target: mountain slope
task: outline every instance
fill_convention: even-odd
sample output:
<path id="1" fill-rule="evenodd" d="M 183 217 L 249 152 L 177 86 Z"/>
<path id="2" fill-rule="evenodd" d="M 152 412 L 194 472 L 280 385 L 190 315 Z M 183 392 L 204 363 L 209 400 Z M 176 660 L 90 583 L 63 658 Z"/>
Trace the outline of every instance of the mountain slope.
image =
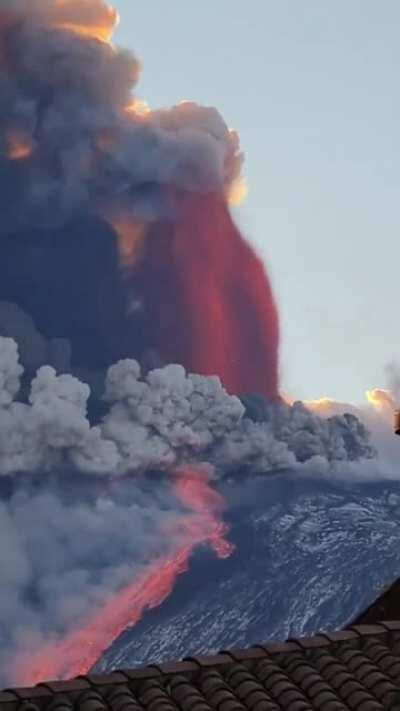
<path id="1" fill-rule="evenodd" d="M 159 608 L 148 611 L 140 623 L 124 632 L 96 665 L 96 670 L 106 670 L 214 651 L 225 647 L 246 646 L 268 639 L 284 639 L 292 635 L 310 634 L 320 629 L 333 629 L 345 626 L 376 597 L 382 587 L 400 575 L 400 486 L 396 483 L 379 483 L 359 485 L 334 484 L 319 480 L 295 480 L 288 475 L 250 484 L 229 491 L 231 531 L 230 538 L 236 545 L 236 553 L 228 561 L 217 560 L 209 550 L 200 550 L 193 556 L 190 569 L 179 581 L 169 599 Z"/>

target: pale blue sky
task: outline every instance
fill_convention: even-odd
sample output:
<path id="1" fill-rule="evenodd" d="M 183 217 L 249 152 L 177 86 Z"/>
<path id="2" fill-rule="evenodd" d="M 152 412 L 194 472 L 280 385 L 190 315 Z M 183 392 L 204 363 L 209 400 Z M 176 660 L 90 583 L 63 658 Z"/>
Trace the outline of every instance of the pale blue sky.
<path id="1" fill-rule="evenodd" d="M 384 366 L 387 361 L 400 354 L 399 322 L 400 132 L 399 72 L 400 64 L 400 2 L 394 0 L 156 0 L 114 0 L 122 19 L 117 41 L 135 51 L 145 66 L 138 93 L 154 107 L 170 105 L 186 98 L 218 107 L 231 127 L 238 129 L 246 156 L 245 171 L 250 190 L 246 203 L 236 211 L 237 220 L 268 266 L 280 307 L 283 331 L 282 360 L 283 386 L 297 397 L 331 396 L 355 402 L 362 401 L 365 388 L 385 385 Z"/>

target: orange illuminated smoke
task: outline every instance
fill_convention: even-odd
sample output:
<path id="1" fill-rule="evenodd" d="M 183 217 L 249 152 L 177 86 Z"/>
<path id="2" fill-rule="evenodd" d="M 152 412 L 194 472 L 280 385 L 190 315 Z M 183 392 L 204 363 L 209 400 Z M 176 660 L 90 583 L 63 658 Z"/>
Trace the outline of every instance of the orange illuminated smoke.
<path id="1" fill-rule="evenodd" d="M 65 23 L 58 23 L 54 24 L 54 28 L 71 32 L 86 37 L 108 43 L 110 42 L 113 34 L 113 29 L 108 27 L 96 26 L 87 26 L 64 22 Z"/>
<path id="2" fill-rule="evenodd" d="M 321 397 L 323 398 L 308 400 L 304 400 L 303 403 L 308 409 L 322 416 L 328 417 L 336 413 L 337 408 L 342 404 L 329 397 Z M 288 404 L 292 405 L 296 400 L 289 399 Z"/>
<path id="3" fill-rule="evenodd" d="M 369 403 L 375 407 L 376 409 L 381 411 L 385 410 L 389 410 L 392 412 L 395 408 L 395 403 L 389 391 L 382 389 L 374 388 L 376 389 L 368 390 L 366 392 L 366 397 Z"/>
<path id="4" fill-rule="evenodd" d="M 97 0 L 96 3 L 88 3 L 87 0 L 53 0 L 52 4 L 46 7 L 44 20 L 47 27 L 52 27 L 72 32 L 92 39 L 96 39 L 109 44 L 119 20 L 119 16 L 117 11 L 102 0 Z M 92 10 L 94 5 L 95 11 Z"/>
<path id="5" fill-rule="evenodd" d="M 9 160 L 21 161 L 29 159 L 32 155 L 34 150 L 34 145 L 30 136 L 18 131 L 10 131 L 6 137 L 6 155 Z"/>
<path id="6" fill-rule="evenodd" d="M 132 626 L 140 620 L 146 610 L 159 606 L 169 595 L 173 589 L 178 576 L 187 570 L 190 556 L 196 546 L 202 543 L 209 543 L 221 558 L 230 557 L 234 547 L 225 539 L 227 528 L 220 518 L 224 503 L 222 497 L 212 489 L 207 479 L 206 471 L 187 466 L 173 474 L 173 485 L 178 498 L 191 512 L 178 520 L 176 526 L 184 540 L 177 552 L 151 563 L 126 587 L 111 597 L 104 607 L 96 611 L 83 622 L 81 628 L 70 633 L 60 642 L 41 647 L 41 652 L 26 659 L 18 659 L 12 670 L 16 683 L 34 684 L 47 679 L 61 679 L 87 673 L 107 648 L 128 626 Z"/>
<path id="7" fill-rule="evenodd" d="M 96 0 L 92 3 L 85 0 L 52 0 L 52 2 L 43 3 L 43 8 L 39 3 L 32 6 L 32 20 L 35 24 L 55 29 L 68 31 L 90 39 L 95 39 L 105 43 L 110 43 L 119 19 L 118 12 L 103 0 Z M 18 8 L 18 2 L 15 8 L 7 10 L 0 8 L 0 32 L 6 30 L 13 24 L 17 23 L 23 14 L 23 8 Z"/>

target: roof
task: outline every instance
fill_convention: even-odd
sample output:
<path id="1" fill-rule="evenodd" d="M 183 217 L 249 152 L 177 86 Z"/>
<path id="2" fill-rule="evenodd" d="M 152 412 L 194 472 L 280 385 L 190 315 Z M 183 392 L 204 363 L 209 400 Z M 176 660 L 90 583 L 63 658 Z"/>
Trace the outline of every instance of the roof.
<path id="1" fill-rule="evenodd" d="M 366 624 L 375 623 L 383 619 L 393 619 L 400 620 L 400 579 L 382 589 L 378 598 L 366 609 L 362 612 L 353 620 L 351 624 Z"/>
<path id="2" fill-rule="evenodd" d="M 395 692 L 400 688 L 400 621 L 354 627 L 339 632 L 321 633 L 313 637 L 290 639 L 283 643 L 266 643 L 242 650 L 224 651 L 214 656 L 188 658 L 183 661 L 123 670 L 104 675 L 87 675 L 71 681 L 45 682 L 31 688 L 21 688 L 0 692 L 0 711 L 124 711 L 309 711 L 316 709 L 323 711 L 381 711 L 392 705 Z"/>

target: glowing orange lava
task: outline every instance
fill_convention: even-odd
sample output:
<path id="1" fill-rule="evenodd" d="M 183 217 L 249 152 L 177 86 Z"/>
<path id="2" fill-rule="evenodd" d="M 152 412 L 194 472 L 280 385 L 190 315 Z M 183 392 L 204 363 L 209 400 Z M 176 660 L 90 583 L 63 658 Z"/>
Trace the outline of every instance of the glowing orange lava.
<path id="1" fill-rule="evenodd" d="M 173 589 L 178 576 L 187 570 L 190 556 L 197 544 L 209 543 L 220 558 L 229 557 L 233 551 L 233 546 L 224 539 L 228 527 L 219 519 L 224 505 L 222 497 L 212 489 L 207 480 L 206 471 L 189 466 L 176 472 L 173 478 L 174 489 L 180 501 L 193 511 L 177 521 L 177 528 L 185 541 L 175 554 L 152 562 L 130 584 L 114 595 L 102 608 L 97 610 L 85 621 L 81 628 L 71 632 L 59 642 L 43 646 L 36 656 L 30 654 L 28 658 L 17 659 L 13 666 L 12 672 L 16 683 L 34 684 L 47 679 L 61 679 L 87 673 L 107 648 L 127 627 L 132 626 L 140 620 L 146 610 L 159 606 L 169 595 Z"/>

